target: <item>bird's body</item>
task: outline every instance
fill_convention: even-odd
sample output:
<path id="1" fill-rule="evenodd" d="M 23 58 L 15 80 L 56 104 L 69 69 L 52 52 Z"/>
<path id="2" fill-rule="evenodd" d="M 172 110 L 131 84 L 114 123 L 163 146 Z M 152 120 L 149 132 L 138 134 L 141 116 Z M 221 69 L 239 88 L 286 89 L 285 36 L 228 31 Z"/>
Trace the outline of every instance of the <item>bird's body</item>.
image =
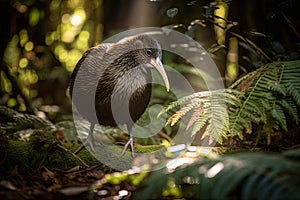
<path id="1" fill-rule="evenodd" d="M 137 121 L 144 112 L 150 100 L 151 94 L 151 74 L 150 69 L 152 65 L 158 70 L 166 85 L 168 91 L 169 85 L 167 78 L 160 61 L 161 57 L 161 51 L 157 42 L 148 36 L 144 35 L 139 35 L 126 38 L 116 43 L 105 43 L 92 48 L 86 52 L 77 64 L 71 77 L 70 92 L 72 99 L 79 113 L 91 122 L 91 129 L 97 124 L 108 126 L 114 126 L 122 124 L 126 125 L 130 136 L 129 140 L 132 140 L 130 144 L 133 152 L 133 141 L 131 131 L 135 121 Z M 92 136 L 92 129 L 88 136 Z M 127 148 L 129 141 L 125 147 Z"/>

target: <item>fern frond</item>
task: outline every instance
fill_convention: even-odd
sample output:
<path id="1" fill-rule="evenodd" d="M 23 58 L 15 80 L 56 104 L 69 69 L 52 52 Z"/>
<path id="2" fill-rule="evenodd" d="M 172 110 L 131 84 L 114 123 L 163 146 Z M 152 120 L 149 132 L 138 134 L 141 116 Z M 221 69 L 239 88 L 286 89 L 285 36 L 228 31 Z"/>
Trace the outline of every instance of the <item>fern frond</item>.
<path id="1" fill-rule="evenodd" d="M 206 97 L 209 96 L 213 93 L 217 93 L 221 90 L 217 90 L 215 91 L 204 91 L 192 94 L 181 98 L 176 101 L 175 101 L 171 103 L 162 110 L 158 115 L 158 117 L 162 115 L 164 113 L 166 113 L 171 110 L 176 108 L 177 107 L 181 106 L 187 103 L 191 100 L 200 99 L 204 99 L 204 101 Z"/>
<path id="2" fill-rule="evenodd" d="M 209 118 L 208 112 L 210 111 L 204 110 L 204 112 L 199 116 L 198 117 L 193 124 L 194 125 L 190 127 L 193 127 L 191 133 L 192 137 L 194 135 L 205 126 Z"/>
<path id="3" fill-rule="evenodd" d="M 195 109 L 188 123 L 186 128 L 187 130 L 196 122 L 198 117 L 202 115 L 204 111 L 204 108 L 202 107 L 198 107 L 200 108 Z"/>
<path id="4" fill-rule="evenodd" d="M 295 84 L 289 82 L 289 83 L 286 84 L 286 88 L 288 93 L 293 99 L 296 103 L 298 105 L 300 105 L 300 85 L 298 86 Z M 299 80 L 300 79 L 296 80 L 299 81 Z"/>
<path id="5" fill-rule="evenodd" d="M 287 94 L 286 87 L 285 89 L 284 85 L 278 84 L 274 84 L 276 85 L 271 85 L 270 90 L 271 90 L 285 96 Z"/>
<path id="6" fill-rule="evenodd" d="M 56 128 L 54 124 L 48 120 L 37 117 L 38 116 L 18 112 L 10 108 L 4 106 L 0 106 L 0 114 L 4 116 L 7 120 L 7 122 L 1 123 L 0 126 L 0 130 L 5 130 L 11 132 L 13 132 L 25 129 L 32 128 L 43 128 L 47 129 L 56 130 Z"/>
<path id="7" fill-rule="evenodd" d="M 162 114 L 169 112 L 167 111 L 169 111 L 174 109 L 180 105 L 181 104 L 177 101 L 175 101 L 171 103 L 167 106 L 162 109 L 157 116 L 158 119 Z"/>
<path id="8" fill-rule="evenodd" d="M 296 103 L 295 103 L 291 97 L 287 97 L 286 99 L 282 99 L 277 102 L 281 107 L 284 107 L 282 108 L 288 112 L 288 113 L 296 123 L 297 124 L 299 123 L 298 112 Z"/>
<path id="9" fill-rule="evenodd" d="M 166 124 L 174 125 L 177 122 L 188 112 L 192 111 L 191 117 L 189 119 L 187 123 L 186 129 L 191 131 L 192 136 L 200 130 L 207 124 L 208 124 L 204 133 L 203 136 L 207 135 L 211 137 L 218 142 L 222 142 L 224 138 L 227 138 L 226 132 L 228 128 L 229 124 L 228 116 L 227 111 L 227 104 L 231 104 L 236 106 L 240 105 L 240 101 L 238 97 L 241 93 L 236 90 L 227 89 L 229 90 L 220 90 L 199 92 L 182 98 L 177 101 L 166 108 L 163 112 L 165 112 L 172 107 L 181 105 L 181 108 L 177 112 L 168 119 Z"/>
<path id="10" fill-rule="evenodd" d="M 265 110 L 264 105 L 268 105 L 267 99 L 265 98 L 261 98 L 261 96 L 266 97 L 264 92 L 260 92 L 265 90 L 260 87 L 260 80 L 262 80 L 262 77 L 260 76 L 253 87 L 251 87 L 251 90 L 247 92 L 244 97 L 241 107 L 234 109 L 229 110 L 229 121 L 230 123 L 229 134 L 233 136 L 238 135 L 241 139 L 244 128 L 245 129 L 247 129 L 251 127 L 251 121 L 259 122 L 262 121 L 266 121 L 266 117 L 264 112 L 261 111 Z M 261 85 L 265 86 L 265 83 Z M 259 90 L 261 91 L 257 91 L 257 89 Z"/>
<path id="11" fill-rule="evenodd" d="M 255 80 L 255 78 L 259 72 L 259 70 L 257 70 L 252 72 L 251 72 L 244 76 L 239 79 L 227 88 L 230 89 L 232 89 L 238 86 L 238 85 L 242 85 L 243 87 L 243 88 L 247 89 L 249 87 L 245 87 L 251 85 L 253 80 L 254 78 Z M 262 69 L 261 67 L 260 69 Z"/>
<path id="12" fill-rule="evenodd" d="M 174 126 L 174 124 L 178 122 L 182 116 L 183 116 L 188 113 L 188 112 L 196 107 L 199 107 L 201 103 L 202 102 L 197 99 L 195 99 L 195 100 L 189 103 L 189 102 L 184 105 L 181 109 L 174 114 L 167 120 L 166 125 L 169 125 Z"/>
<path id="13" fill-rule="evenodd" d="M 296 123 L 298 123 L 297 109 L 294 103 L 290 101 L 285 101 L 291 96 L 294 101 L 299 105 L 300 95 L 299 91 L 300 87 L 299 80 L 300 71 L 300 61 L 293 62 L 276 62 L 265 65 L 263 70 L 257 70 L 256 78 L 253 82 L 253 84 L 245 93 L 243 104 L 240 108 L 234 110 L 234 112 L 229 112 L 231 120 L 230 124 L 231 128 L 230 131 L 232 135 L 235 135 L 251 124 L 245 121 L 245 116 L 249 121 L 251 120 L 256 123 L 261 123 L 261 122 L 269 124 L 268 126 L 277 129 L 280 127 L 285 131 L 287 131 L 287 125 L 285 113 L 284 111 L 288 111 L 288 114 L 292 116 Z M 238 122 L 241 125 L 236 126 Z"/>
<path id="14" fill-rule="evenodd" d="M 223 140 L 228 138 L 227 132 L 229 125 L 229 123 L 228 116 L 224 117 L 226 118 L 221 117 L 217 117 L 221 115 L 216 116 L 212 117 L 206 131 L 215 141 L 221 144 L 223 143 Z M 225 112 L 226 114 L 228 113 L 226 112 Z"/>
<path id="15" fill-rule="evenodd" d="M 191 130 L 191 135 L 195 134 L 205 126 L 204 136 L 209 135 L 217 141 L 221 142 L 229 136 L 238 136 L 242 138 L 245 131 L 252 132 L 252 125 L 261 123 L 272 129 L 277 130 L 280 128 L 287 132 L 287 119 L 286 114 L 289 114 L 296 123 L 299 123 L 297 108 L 300 104 L 300 61 L 289 61 L 287 62 L 273 62 L 261 67 L 255 71 L 248 74 L 237 81 L 226 90 L 220 90 L 199 92 L 182 98 L 172 103 L 161 112 L 167 112 L 180 105 L 181 109 L 171 117 L 169 123 L 175 124 L 185 115 L 187 110 L 192 112 L 187 124 L 187 129 Z"/>
<path id="16" fill-rule="evenodd" d="M 279 125 L 284 131 L 288 131 L 287 128 L 286 118 L 284 112 L 280 106 L 276 104 L 272 110 L 271 109 L 271 113 L 270 111 L 272 117 L 276 120 Z"/>

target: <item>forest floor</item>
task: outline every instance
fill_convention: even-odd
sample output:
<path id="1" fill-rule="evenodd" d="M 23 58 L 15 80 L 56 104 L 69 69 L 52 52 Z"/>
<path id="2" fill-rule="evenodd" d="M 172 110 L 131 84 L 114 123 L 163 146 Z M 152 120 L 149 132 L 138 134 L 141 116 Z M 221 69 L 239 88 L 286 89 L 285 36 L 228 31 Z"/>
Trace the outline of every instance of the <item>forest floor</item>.
<path id="1" fill-rule="evenodd" d="M 50 168 L 44 164 L 33 170 L 26 172 L 22 165 L 16 165 L 12 168 L 1 171 L 0 190 L 0 199 L 15 199 L 19 200 L 32 199 L 110 199 L 129 199 L 137 188 L 137 186 L 133 185 L 128 181 L 122 182 L 119 186 L 118 184 L 100 183 L 106 174 L 110 174 L 117 171 L 95 161 L 89 167 L 84 167 L 81 165 L 77 165 L 69 169 L 65 170 L 57 168 Z M 247 140 L 247 136 L 244 140 L 230 140 L 225 147 L 226 149 L 230 144 L 230 151 L 262 151 L 281 152 L 290 149 L 299 148 L 299 138 L 292 137 L 282 139 L 280 136 L 272 138 L 274 139 L 269 146 L 265 140 L 254 141 L 252 140 Z M 83 150 L 84 154 L 89 151 Z M 2 156 L 2 162 L 5 160 Z"/>

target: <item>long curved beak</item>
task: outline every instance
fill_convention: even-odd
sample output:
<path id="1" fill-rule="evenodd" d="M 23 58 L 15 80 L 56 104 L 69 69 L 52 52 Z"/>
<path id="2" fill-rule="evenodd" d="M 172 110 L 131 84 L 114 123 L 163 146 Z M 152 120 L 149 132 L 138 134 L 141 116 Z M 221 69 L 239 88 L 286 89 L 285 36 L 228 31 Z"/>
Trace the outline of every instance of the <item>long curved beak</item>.
<path id="1" fill-rule="evenodd" d="M 169 92 L 170 87 L 168 78 L 164 69 L 161 61 L 159 57 L 155 58 L 157 59 L 152 58 L 150 62 L 155 68 L 159 73 L 161 76 L 164 82 L 167 92 Z"/>

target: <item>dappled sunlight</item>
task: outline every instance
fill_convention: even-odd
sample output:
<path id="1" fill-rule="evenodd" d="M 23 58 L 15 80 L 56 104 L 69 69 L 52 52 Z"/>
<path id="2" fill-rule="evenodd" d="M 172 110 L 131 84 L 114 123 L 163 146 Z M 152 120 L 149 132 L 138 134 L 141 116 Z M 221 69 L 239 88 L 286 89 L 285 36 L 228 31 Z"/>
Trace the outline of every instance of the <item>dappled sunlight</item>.
<path id="1" fill-rule="evenodd" d="M 217 163 L 209 169 L 207 171 L 205 174 L 205 177 L 210 178 L 211 178 L 217 175 L 220 171 L 224 169 L 224 164 L 221 162 L 219 162 Z"/>
<path id="2" fill-rule="evenodd" d="M 61 38 L 63 42 L 70 43 L 74 41 L 76 36 L 80 33 L 82 27 L 85 22 L 86 18 L 86 14 L 84 9 L 81 7 L 79 7 L 75 9 L 71 15 L 68 13 L 67 13 L 62 16 L 61 33 Z"/>
<path id="3" fill-rule="evenodd" d="M 48 4 L 44 3 L 46 7 L 44 9 L 37 5 L 32 5 L 18 1 L 12 4 L 16 11 L 24 14 L 24 18 L 28 26 L 23 27 L 11 37 L 10 41 L 7 45 L 5 50 L 3 59 L 8 68 L 12 76 L 16 78 L 24 97 L 30 101 L 46 91 L 41 91 L 31 88 L 38 88 L 37 84 L 42 80 L 58 79 L 67 81 L 64 74 L 55 73 L 51 69 L 58 64 L 68 73 L 72 72 L 76 64 L 86 50 L 95 44 L 101 42 L 103 28 L 101 22 L 101 15 L 97 15 L 99 20 L 94 21 L 90 19 L 95 16 L 94 12 L 101 10 L 102 0 L 90 1 L 84 1 L 70 0 L 66 1 L 56 0 L 51 0 Z M 3 90 L 9 93 L 13 90 L 9 79 L 3 74 L 1 79 Z M 21 98 L 12 97 L 10 101 L 4 99 L 8 106 L 13 107 L 21 103 L 23 111 L 25 104 L 22 103 L 24 99 L 20 102 Z M 41 34 L 33 35 L 33 30 L 40 30 L 43 35 L 40 38 L 36 36 Z M 57 61 L 52 60 L 52 53 Z M 43 26 L 47 19 L 47 26 Z M 94 33 L 98 35 L 90 37 Z M 53 97 L 49 97 L 52 99 L 49 103 L 54 100 Z"/>

